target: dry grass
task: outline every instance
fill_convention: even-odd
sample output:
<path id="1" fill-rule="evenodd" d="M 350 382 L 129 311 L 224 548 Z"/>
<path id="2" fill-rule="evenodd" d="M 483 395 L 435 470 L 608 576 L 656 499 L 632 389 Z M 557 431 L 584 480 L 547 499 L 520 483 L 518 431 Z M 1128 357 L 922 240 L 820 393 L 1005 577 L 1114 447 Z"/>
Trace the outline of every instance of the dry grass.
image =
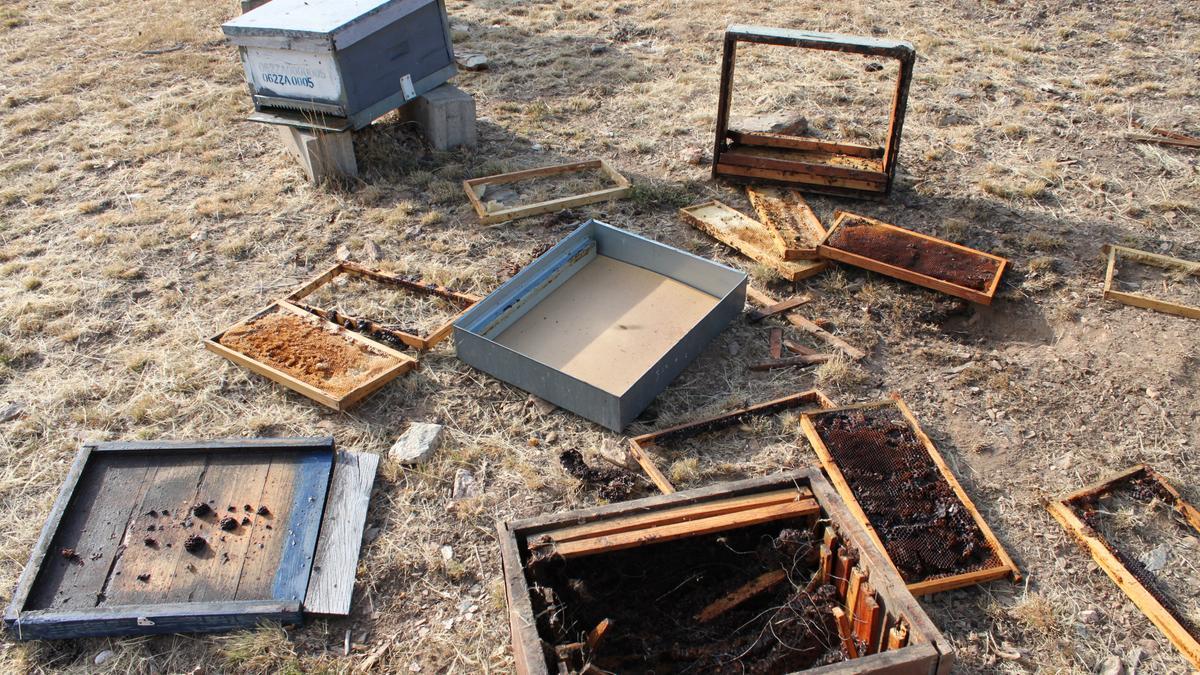
<path id="1" fill-rule="evenodd" d="M 736 322 L 658 399 L 656 424 L 635 423 L 629 433 L 821 384 L 841 404 L 902 392 L 1031 581 L 1029 589 L 1000 583 L 923 599 L 967 672 L 1092 672 L 1105 657 L 1149 645 L 1140 672 L 1181 672 L 1184 662 L 1043 511 L 1040 501 L 1137 461 L 1152 462 L 1196 496 L 1199 407 L 1195 323 L 1102 302 L 1098 246 L 1108 240 L 1197 259 L 1200 193 L 1193 153 L 1121 141 L 1128 118 L 1196 133 L 1200 14 L 1188 3 L 1118 1 L 1100 4 L 720 3 L 680 0 L 664 3 L 449 1 L 457 46 L 487 53 L 494 70 L 457 77 L 479 103 L 481 146 L 427 155 L 410 127 L 387 118 L 357 137 L 362 180 L 346 186 L 310 186 L 279 146 L 275 134 L 241 121 L 249 107 L 239 63 L 217 28 L 236 11 L 234 3 L 191 0 L 71 4 L 56 0 L 23 0 L 0 7 L 0 404 L 24 402 L 26 416 L 0 425 L 0 600 L 10 592 L 80 440 L 334 433 L 341 447 L 382 453 L 411 419 L 439 420 L 448 426 L 447 444 L 432 463 L 412 470 L 384 464 L 373 499 L 352 618 L 225 637 L 185 636 L 3 645 L 0 671 L 91 672 L 98 651 L 114 649 L 111 672 L 348 671 L 385 643 L 378 672 L 505 672 L 512 668 L 493 520 L 596 504 L 556 463 L 561 449 L 618 447 L 623 439 L 563 411 L 543 413 L 518 391 L 457 363 L 448 344 L 350 414 L 336 415 L 202 351 L 200 340 L 256 310 L 332 262 L 340 245 L 359 258 L 373 241 L 394 270 L 419 270 L 469 293 L 488 293 L 504 278 L 503 269 L 569 232 L 574 222 L 547 216 L 481 229 L 462 193 L 463 178 L 602 156 L 636 184 L 630 199 L 575 210 L 743 269 L 766 286 L 769 274 L 678 221 L 676 208 L 712 197 L 749 210 L 741 190 L 708 181 L 708 169 L 681 161 L 686 152 L 711 152 L 722 30 L 727 23 L 756 23 L 909 39 L 918 51 L 895 196 L 885 204 L 811 198 L 822 219 L 843 207 L 1013 258 L 1015 268 L 992 308 L 964 308 L 935 294 L 846 268 L 798 285 L 821 294 L 805 313 L 830 319 L 836 333 L 873 354 L 867 361 L 752 375 L 745 366 L 766 354 L 766 330 Z M 746 112 L 803 113 L 822 134 L 870 138 L 876 94 L 832 87 L 869 75 L 859 59 L 815 60 L 797 58 L 794 79 L 740 64 Z M 471 470 L 484 489 L 473 499 L 452 503 L 447 494 L 458 469 Z M 1107 625 L 1080 628 L 1074 617 L 1091 606 L 1103 611 Z M 683 478 L 706 467 L 670 465 Z M 803 445 L 791 444 L 803 464 L 814 460 Z M 789 327 L 785 337 L 824 348 Z M 355 646 L 341 653 L 347 628 Z"/>

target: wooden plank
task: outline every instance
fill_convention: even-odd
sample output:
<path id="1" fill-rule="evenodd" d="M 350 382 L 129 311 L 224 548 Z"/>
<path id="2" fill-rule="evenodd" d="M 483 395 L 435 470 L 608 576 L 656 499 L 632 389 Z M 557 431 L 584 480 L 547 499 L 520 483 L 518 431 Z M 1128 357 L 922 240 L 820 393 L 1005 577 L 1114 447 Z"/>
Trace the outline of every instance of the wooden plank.
<path id="1" fill-rule="evenodd" d="M 799 355 L 783 358 L 776 358 L 750 365 L 749 369 L 753 371 L 766 371 L 783 368 L 799 366 L 807 366 L 821 364 L 833 360 L 834 355 L 830 354 L 815 354 L 813 355 Z"/>
<path id="2" fill-rule="evenodd" d="M 777 187 L 747 186 L 746 191 L 750 202 L 762 223 L 775 235 L 777 249 L 785 260 L 815 259 L 819 257 L 816 246 L 826 236 L 826 231 L 815 213 L 797 190 L 785 190 Z"/>
<path id="3" fill-rule="evenodd" d="M 845 155 L 868 159 L 881 159 L 884 155 L 884 148 L 849 143 L 824 141 L 815 138 L 776 133 L 729 130 L 726 137 L 735 143 L 743 145 L 806 150 Z"/>
<path id="4" fill-rule="evenodd" d="M 648 513 L 604 520 L 598 523 L 572 526 L 543 533 L 528 544 L 531 548 L 580 540 L 685 522 L 768 506 L 792 503 L 811 497 L 811 493 L 802 487 L 768 492 L 687 506 L 658 510 Z"/>
<path id="5" fill-rule="evenodd" d="M 665 494 L 671 494 L 677 491 L 675 488 L 639 444 L 631 438 L 629 451 L 659 490 Z"/>
<path id="6" fill-rule="evenodd" d="M 1166 269 L 1172 269 L 1194 275 L 1200 276 L 1200 263 L 1185 260 L 1116 245 L 1108 245 L 1108 265 L 1105 278 L 1104 295 L 1106 299 L 1129 305 L 1187 318 L 1200 319 L 1200 307 L 1191 306 L 1157 299 L 1143 294 L 1119 291 L 1114 288 L 1117 275 L 1118 258 L 1124 257 L 1146 264 Z"/>
<path id="7" fill-rule="evenodd" d="M 772 359 L 780 359 L 782 355 L 782 329 L 778 327 L 771 327 L 769 335 L 769 354 Z"/>
<path id="8" fill-rule="evenodd" d="M 332 451 L 334 437 L 326 435 L 310 437 L 248 438 L 231 438 L 204 440 L 161 440 L 100 442 L 88 445 L 92 452 L 99 454 L 125 454 L 140 453 L 160 457 L 165 454 L 183 454 L 191 452 L 203 452 L 227 450 L 234 450 L 244 453 L 268 453 L 285 450 L 327 449 Z"/>
<path id="9" fill-rule="evenodd" d="M 140 457 L 106 456 L 92 460 L 79 481 L 69 508 L 65 511 L 24 609 L 29 610 L 51 609 L 61 611 L 94 607 L 124 543 L 149 470 L 146 460 Z M 72 549 L 76 554 L 69 558 L 61 554 L 64 549 Z"/>
<path id="10" fill-rule="evenodd" d="M 287 541 L 278 561 L 270 598 L 280 601 L 304 601 L 316 549 L 322 515 L 324 510 L 334 461 L 333 455 L 310 453 L 293 457 L 292 461 L 296 466 L 293 490 L 293 499 L 286 523 Z"/>
<path id="11" fill-rule="evenodd" d="M 241 578 L 234 600 L 253 600 L 273 597 L 273 586 L 279 561 L 288 538 L 287 525 L 290 519 L 290 508 L 295 501 L 297 465 L 292 462 L 288 454 L 278 453 L 271 456 L 267 475 L 258 505 L 253 505 L 256 510 L 261 506 L 266 508 L 267 513 L 258 515 L 251 533 L 250 550 L 255 556 L 247 558 L 241 572 Z"/>
<path id="12" fill-rule="evenodd" d="M 984 305 L 989 305 L 993 299 L 1008 263 L 1007 259 L 899 227 L 865 216 L 837 210 L 834 223 L 825 238 L 818 246 L 818 252 L 823 257 L 859 267 L 914 284 Z M 904 237 L 920 239 L 979 258 L 984 258 L 996 263 L 996 272 L 985 290 L 981 291 L 889 264 L 885 262 L 840 249 L 830 243 L 838 230 L 850 219 L 869 223 L 875 227 L 894 232 Z"/>
<path id="13" fill-rule="evenodd" d="M 844 606 L 850 619 L 854 619 L 858 601 L 858 597 L 863 583 L 868 577 L 869 573 L 864 571 L 861 566 L 856 564 L 851 570 L 846 594 L 844 600 Z"/>
<path id="14" fill-rule="evenodd" d="M 766 572 L 706 606 L 694 617 L 698 623 L 708 623 L 725 612 L 743 603 L 787 579 L 787 572 L 781 569 Z"/>
<path id="15" fill-rule="evenodd" d="M 1007 578 L 1012 578 L 1013 573 L 1011 569 L 1005 566 L 1001 565 L 942 578 L 931 579 L 909 584 L 909 591 L 917 597 Z"/>
<path id="16" fill-rule="evenodd" d="M 765 402 L 744 407 L 725 413 L 688 422 L 634 437 L 630 442 L 643 448 L 652 445 L 662 445 L 670 441 L 678 440 L 709 432 L 727 428 L 741 424 L 749 417 L 770 415 L 789 410 L 811 407 L 816 408 L 832 408 L 834 404 L 821 390 L 812 389 Z"/>
<path id="17" fill-rule="evenodd" d="M 747 312 L 747 320 L 752 323 L 758 322 L 770 316 L 789 311 L 810 302 L 813 298 L 808 294 L 794 296 L 761 309 L 757 309 Z"/>
<path id="18" fill-rule="evenodd" d="M 655 543 L 719 532 L 777 520 L 807 517 L 819 513 L 820 509 L 816 502 L 810 498 L 796 501 L 737 511 L 730 513 L 678 523 L 556 544 L 554 548 L 556 554 L 564 558 L 603 553 Z"/>
<path id="19" fill-rule="evenodd" d="M 745 256 L 768 267 L 783 279 L 794 282 L 816 275 L 825 269 L 824 261 L 786 261 L 774 252 L 772 236 L 760 223 L 718 201 L 712 201 L 684 208 L 679 211 L 684 220 Z"/>
<path id="20" fill-rule="evenodd" d="M 812 356 L 820 353 L 815 350 L 801 344 L 788 340 L 784 340 L 783 345 L 785 349 L 794 354 Z"/>
<path id="21" fill-rule="evenodd" d="M 336 458 L 328 497 L 326 501 L 319 538 L 304 603 L 305 613 L 344 616 L 349 614 L 370 497 L 380 457 L 371 453 L 339 451 Z"/>
<path id="22" fill-rule="evenodd" d="M 302 620 L 299 603 L 253 602 L 164 603 L 160 604 L 78 609 L 67 611 L 37 611 L 24 613 L 9 626 L 10 634 L 18 640 L 47 639 L 73 639 L 110 636 L 213 632 L 253 628 L 266 620 L 286 624 L 299 624 Z"/>
<path id="23" fill-rule="evenodd" d="M 788 171 L 776 169 L 744 166 L 722 162 L 717 165 L 718 174 L 724 175 L 772 180 L 793 184 L 826 186 L 853 190 L 866 193 L 884 194 L 886 184 L 798 171 Z M 723 153 L 722 158 L 727 154 Z"/>
<path id="24" fill-rule="evenodd" d="M 855 642 L 847 613 L 840 607 L 833 607 L 832 611 L 843 648 L 848 658 L 855 659 L 859 657 L 857 646 Z"/>
<path id="25" fill-rule="evenodd" d="M 787 313 L 786 318 L 793 326 L 800 328 L 818 337 L 842 351 L 853 360 L 859 360 L 865 357 L 866 353 L 825 330 L 811 321 L 794 313 Z M 768 294 L 752 286 L 747 286 L 747 298 L 750 302 L 763 306 L 775 305 L 778 301 Z"/>
<path id="26" fill-rule="evenodd" d="M 1194 667 L 1200 668 L 1200 643 L 1125 567 L 1078 517 L 1069 505 L 1060 501 L 1050 503 L 1047 508 L 1054 517 L 1079 541 L 1087 548 L 1096 562 L 1114 582 L 1170 641 Z"/>
<path id="27" fill-rule="evenodd" d="M 834 564 L 834 569 L 832 577 L 834 585 L 837 587 L 837 591 L 839 598 L 846 598 L 849 586 L 849 580 L 850 572 L 854 561 L 851 551 L 844 546 L 839 548 Z"/>
<path id="28" fill-rule="evenodd" d="M 825 178 L 845 180 L 844 186 L 880 189 L 887 183 L 887 175 L 879 171 L 840 165 L 840 163 L 824 163 L 819 161 L 823 156 L 762 148 L 734 146 L 722 153 L 721 164 L 801 174 L 808 174 Z M 857 163 L 870 166 L 876 163 L 860 159 Z M 844 159 L 834 155 L 823 157 L 831 160 Z M 805 161 L 811 159 L 817 161 Z"/>
<path id="29" fill-rule="evenodd" d="M 1200 149 L 1200 140 L 1194 139 L 1187 139 L 1173 138 L 1141 134 L 1126 133 L 1125 138 L 1132 141 L 1193 149 Z"/>
<path id="30" fill-rule="evenodd" d="M 464 188 L 482 224 L 493 224 L 515 219 L 586 205 L 606 200 L 624 198 L 630 194 L 632 187 L 628 180 L 619 174 L 613 167 L 603 160 L 589 160 L 562 165 L 538 168 L 463 181 Z M 558 198 L 528 205 L 514 207 L 490 212 L 480 199 L 478 189 L 488 185 L 510 184 L 528 179 L 588 170 L 599 169 L 616 182 L 616 186 L 579 195 Z"/>

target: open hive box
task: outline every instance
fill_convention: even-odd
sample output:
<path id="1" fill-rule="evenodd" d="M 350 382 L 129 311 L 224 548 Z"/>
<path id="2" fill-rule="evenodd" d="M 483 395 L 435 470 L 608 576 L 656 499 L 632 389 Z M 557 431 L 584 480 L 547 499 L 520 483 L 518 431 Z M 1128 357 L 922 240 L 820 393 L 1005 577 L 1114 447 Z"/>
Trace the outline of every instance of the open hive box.
<path id="1" fill-rule="evenodd" d="M 1108 262 L 1104 290 L 1104 298 L 1125 304 L 1200 320 L 1200 263 L 1185 260 L 1111 244 L 1107 249 Z"/>
<path id="2" fill-rule="evenodd" d="M 454 325 L 457 356 L 466 363 L 617 432 L 627 425 L 741 312 L 745 302 L 746 274 L 591 219 L 461 316 Z"/>
<path id="3" fill-rule="evenodd" d="M 788 29 L 733 25 L 725 31 L 724 47 L 712 175 L 738 180 L 778 182 L 811 191 L 848 196 L 879 198 L 889 193 L 893 182 L 915 53 L 913 46 L 907 42 Z M 734 76 L 738 47 L 742 43 L 796 48 L 894 59 L 899 63 L 887 129 L 887 137 L 882 147 L 842 142 L 792 133 L 779 133 L 731 128 L 730 110 L 734 91 Z"/>
<path id="4" fill-rule="evenodd" d="M 731 476 L 744 477 L 766 471 L 794 468 L 789 461 L 798 444 L 800 412 L 835 406 L 820 390 L 809 390 L 763 403 L 747 406 L 730 412 L 685 423 L 638 436 L 630 439 L 630 452 L 658 488 L 668 495 L 677 489 L 654 461 L 654 456 L 697 466 L 694 480 L 703 480 L 715 475 L 727 480 Z"/>
<path id="5" fill-rule="evenodd" d="M 948 674 L 954 659 L 950 648 L 819 471 L 807 470 L 498 525 L 514 654 L 518 673 L 635 672 L 770 672 L 927 674 Z"/>
<path id="6" fill-rule="evenodd" d="M 991 303 L 1007 265 L 1007 259 L 908 230 L 866 216 L 837 211 L 833 225 L 818 247 L 819 254 L 823 257 L 859 267 L 984 305 Z"/>
<path id="7" fill-rule="evenodd" d="M 303 614 L 348 615 L 368 501 L 378 462 L 377 455 L 335 451 L 333 438 L 303 438 L 89 443 L 80 449 L 25 568 L 3 620 L 15 639 L 42 639 L 181 632 L 207 632 L 252 627 L 265 620 L 298 624 Z"/>
<path id="8" fill-rule="evenodd" d="M 1195 563 L 1200 560 L 1200 512 L 1186 501 L 1169 482 L 1149 466 L 1138 465 L 1107 479 L 1082 489 L 1047 505 L 1050 512 L 1089 552 L 1104 571 L 1169 639 L 1196 668 L 1200 668 L 1200 579 L 1195 572 Z"/>
<path id="9" fill-rule="evenodd" d="M 1019 580 L 1019 571 L 903 401 L 897 396 L 889 400 L 803 414 L 801 425 L 830 479 L 877 546 L 887 555 L 913 596 L 934 593 L 1007 577 Z"/>

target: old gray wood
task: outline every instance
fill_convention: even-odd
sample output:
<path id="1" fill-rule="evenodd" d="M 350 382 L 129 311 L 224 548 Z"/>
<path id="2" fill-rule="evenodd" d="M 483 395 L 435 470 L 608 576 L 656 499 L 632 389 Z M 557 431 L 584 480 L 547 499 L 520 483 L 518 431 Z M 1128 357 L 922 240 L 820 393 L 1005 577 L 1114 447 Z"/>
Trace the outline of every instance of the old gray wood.
<path id="1" fill-rule="evenodd" d="M 332 479 L 304 605 L 305 613 L 343 616 L 349 614 L 356 572 L 370 496 L 380 458 L 375 454 L 339 451 L 335 460 Z"/>

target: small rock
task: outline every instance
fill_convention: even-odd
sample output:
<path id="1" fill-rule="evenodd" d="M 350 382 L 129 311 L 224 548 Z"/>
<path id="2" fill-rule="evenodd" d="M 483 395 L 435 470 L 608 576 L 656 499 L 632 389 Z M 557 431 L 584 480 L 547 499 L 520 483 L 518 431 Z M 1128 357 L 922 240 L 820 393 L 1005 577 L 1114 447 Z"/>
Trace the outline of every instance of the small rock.
<path id="1" fill-rule="evenodd" d="M 489 66 L 486 55 L 476 52 L 455 51 L 455 59 L 459 67 L 465 70 L 472 71 L 478 71 L 487 70 Z"/>
<path id="2" fill-rule="evenodd" d="M 1100 615 L 1098 611 L 1093 609 L 1088 609 L 1079 612 L 1078 617 L 1079 621 L 1086 624 L 1096 624 L 1100 619 Z"/>
<path id="3" fill-rule="evenodd" d="M 338 261 L 343 262 L 349 260 L 351 256 L 351 253 L 349 249 L 345 244 L 340 244 L 335 251 L 335 257 Z"/>
<path id="4" fill-rule="evenodd" d="M 372 526 L 365 529 L 363 536 L 364 543 L 370 543 L 374 541 L 380 536 L 381 528 L 377 526 Z"/>
<path id="5" fill-rule="evenodd" d="M 365 260 L 372 262 L 378 261 L 382 256 L 382 249 L 373 241 L 367 241 L 364 247 L 363 255 Z"/>
<path id="6" fill-rule="evenodd" d="M 451 30 L 455 32 L 469 32 L 470 29 L 468 24 L 460 23 L 451 23 Z"/>
<path id="7" fill-rule="evenodd" d="M 558 435 L 556 431 L 550 431 L 546 436 L 544 440 L 548 444 L 552 444 L 557 441 Z"/>
<path id="8" fill-rule="evenodd" d="M 189 240 L 196 242 L 200 241 L 204 241 L 208 239 L 208 233 L 204 230 L 198 230 L 194 232 L 189 236 Z"/>
<path id="9" fill-rule="evenodd" d="M 1150 638 L 1145 638 L 1137 642 L 1139 646 L 1146 655 L 1154 655 L 1158 650 L 1158 645 L 1156 641 Z"/>
<path id="10" fill-rule="evenodd" d="M 602 54 L 608 51 L 608 45 L 604 44 L 593 44 L 590 48 L 590 53 L 593 55 L 597 55 Z"/>
<path id="11" fill-rule="evenodd" d="M 680 158 L 685 162 L 692 165 L 700 165 L 705 163 L 706 157 L 705 153 L 702 149 L 693 147 L 685 149 Z"/>
<path id="12" fill-rule="evenodd" d="M 1124 659 L 1125 664 L 1130 674 L 1131 675 L 1136 675 L 1137 670 L 1143 657 L 1143 649 L 1140 647 L 1135 647 L 1127 653 Z"/>
<path id="13" fill-rule="evenodd" d="M 541 144 L 535 143 L 530 146 L 531 151 L 536 152 L 540 152 L 543 150 L 543 146 Z"/>
<path id="14" fill-rule="evenodd" d="M 730 356 L 737 356 L 740 351 L 740 346 L 737 342 L 732 342 L 727 345 L 727 350 Z"/>
<path id="15" fill-rule="evenodd" d="M 557 406 L 539 397 L 531 395 L 527 400 L 527 404 L 534 406 L 541 414 L 552 414 L 557 408 Z"/>
<path id="16" fill-rule="evenodd" d="M 11 403 L 0 410 L 0 423 L 11 421 L 23 416 L 25 411 L 25 406 L 20 403 Z"/>
<path id="17" fill-rule="evenodd" d="M 477 482 L 471 471 L 464 469 L 457 469 L 452 488 L 452 499 L 460 499 L 471 498 L 477 496 L 479 492 L 479 487 Z"/>
<path id="18" fill-rule="evenodd" d="M 389 457 L 396 462 L 403 464 L 413 464 L 426 462 L 439 447 L 444 427 L 439 424 L 414 422 L 410 426 L 389 449 Z"/>
<path id="19" fill-rule="evenodd" d="M 1111 654 L 1109 657 L 1105 658 L 1097 672 L 1100 675 L 1126 675 L 1126 671 L 1124 665 L 1119 657 Z"/>
<path id="20" fill-rule="evenodd" d="M 98 653 L 94 658 L 94 664 L 97 666 L 102 666 L 113 659 L 116 655 L 114 651 L 106 649 Z"/>
<path id="21" fill-rule="evenodd" d="M 448 545 L 442 545 L 440 548 L 440 552 L 441 556 L 444 561 L 448 561 L 452 560 L 454 556 L 454 552 L 452 547 Z"/>
<path id="22" fill-rule="evenodd" d="M 1156 547 L 1143 556 L 1141 562 L 1149 572 L 1156 572 L 1162 569 L 1166 565 L 1170 549 L 1169 545 L 1164 543 Z"/>

